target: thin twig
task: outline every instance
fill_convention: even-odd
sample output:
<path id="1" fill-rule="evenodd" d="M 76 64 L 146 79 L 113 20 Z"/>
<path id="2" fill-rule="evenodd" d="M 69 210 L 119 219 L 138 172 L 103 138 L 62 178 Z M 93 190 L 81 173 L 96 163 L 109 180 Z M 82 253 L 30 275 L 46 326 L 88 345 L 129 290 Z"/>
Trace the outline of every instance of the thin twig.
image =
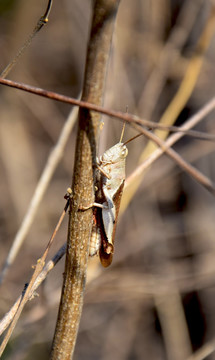
<path id="1" fill-rule="evenodd" d="M 49 15 L 51 10 L 53 0 L 49 0 L 45 13 L 41 16 L 36 25 L 33 31 L 23 45 L 19 50 L 14 58 L 6 67 L 2 72 L 0 76 L 3 78 L 5 78 L 15 65 L 24 52 L 28 47 L 31 43 L 36 34 L 40 31 L 45 24 L 47 24 Z"/>
<path id="2" fill-rule="evenodd" d="M 107 109 L 101 106 L 85 101 L 76 99 L 60 94 L 50 91 L 39 88 L 10 80 L 4 79 L 0 77 L 0 83 L 7 86 L 28 92 L 37 95 L 50 99 L 66 103 L 83 108 L 94 111 L 101 114 L 117 118 L 130 123 L 136 123 L 149 128 L 154 129 L 167 130 L 171 132 L 183 132 L 185 135 L 190 136 L 204 140 L 209 140 L 214 141 L 215 137 L 213 134 L 205 134 L 201 132 L 192 130 L 193 131 L 184 130 L 176 126 L 167 126 L 163 124 L 156 123 L 152 121 L 144 119 L 139 118 L 138 116 L 125 113 L 118 111 Z"/>

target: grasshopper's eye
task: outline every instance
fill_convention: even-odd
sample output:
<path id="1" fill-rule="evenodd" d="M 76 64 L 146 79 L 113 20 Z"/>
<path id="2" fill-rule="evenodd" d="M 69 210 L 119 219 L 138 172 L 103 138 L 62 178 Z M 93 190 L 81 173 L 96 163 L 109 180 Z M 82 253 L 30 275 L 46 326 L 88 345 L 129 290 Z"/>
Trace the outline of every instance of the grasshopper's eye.
<path id="1" fill-rule="evenodd" d="M 126 157 L 128 153 L 128 150 L 126 146 L 123 148 L 121 153 L 122 157 Z"/>

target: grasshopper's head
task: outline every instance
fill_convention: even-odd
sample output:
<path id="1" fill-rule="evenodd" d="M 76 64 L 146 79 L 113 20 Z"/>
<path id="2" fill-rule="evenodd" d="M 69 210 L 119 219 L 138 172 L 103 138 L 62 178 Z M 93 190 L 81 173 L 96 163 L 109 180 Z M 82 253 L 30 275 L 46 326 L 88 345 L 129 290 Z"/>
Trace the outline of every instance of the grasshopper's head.
<path id="1" fill-rule="evenodd" d="M 128 151 L 127 146 L 120 142 L 118 143 L 106 151 L 101 158 L 102 162 L 109 163 L 116 163 L 121 161 L 126 158 L 128 154 Z"/>

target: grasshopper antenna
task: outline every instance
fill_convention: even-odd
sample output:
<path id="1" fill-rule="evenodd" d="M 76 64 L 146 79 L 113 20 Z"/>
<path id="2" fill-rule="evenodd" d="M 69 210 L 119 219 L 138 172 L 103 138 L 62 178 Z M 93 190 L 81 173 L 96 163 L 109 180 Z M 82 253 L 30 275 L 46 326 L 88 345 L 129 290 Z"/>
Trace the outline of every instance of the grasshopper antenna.
<path id="1" fill-rule="evenodd" d="M 124 145 L 125 145 L 137 138 L 143 135 L 144 134 L 140 133 L 136 135 L 125 142 L 124 141 Z"/>
<path id="2" fill-rule="evenodd" d="M 123 126 L 121 134 L 119 143 L 122 143 L 122 140 L 124 135 L 125 127 L 126 123 L 124 121 Z"/>
<path id="3" fill-rule="evenodd" d="M 124 134 L 126 122 L 124 120 L 122 131 L 120 138 L 120 139 L 119 143 L 122 143 L 122 141 Z M 126 107 L 126 112 L 128 115 L 128 104 Z"/>

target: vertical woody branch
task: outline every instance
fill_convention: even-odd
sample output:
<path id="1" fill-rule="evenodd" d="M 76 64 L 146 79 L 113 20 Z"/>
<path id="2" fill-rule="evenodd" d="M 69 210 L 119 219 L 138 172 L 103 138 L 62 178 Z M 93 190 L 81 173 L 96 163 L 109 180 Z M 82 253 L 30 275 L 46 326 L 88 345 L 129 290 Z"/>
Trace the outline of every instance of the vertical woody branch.
<path id="1" fill-rule="evenodd" d="M 91 234 L 92 222 L 92 209 L 85 211 L 80 211 L 80 206 L 94 202 L 94 196 L 93 173 L 92 166 L 96 158 L 96 145 L 99 131 L 100 119 L 100 115 L 84 109 L 80 109 L 79 114 L 79 123 L 76 147 L 75 161 L 73 181 L 73 195 L 69 218 L 67 249 L 64 279 L 58 317 L 52 349 L 51 359 L 66 360 L 71 358 L 74 350 L 82 309 L 88 257 L 89 243 Z M 104 88 L 114 24 L 117 11 L 120 0 L 96 0 L 94 7 L 91 32 L 88 47 L 82 100 L 84 100 L 98 105 L 102 105 Z"/>

